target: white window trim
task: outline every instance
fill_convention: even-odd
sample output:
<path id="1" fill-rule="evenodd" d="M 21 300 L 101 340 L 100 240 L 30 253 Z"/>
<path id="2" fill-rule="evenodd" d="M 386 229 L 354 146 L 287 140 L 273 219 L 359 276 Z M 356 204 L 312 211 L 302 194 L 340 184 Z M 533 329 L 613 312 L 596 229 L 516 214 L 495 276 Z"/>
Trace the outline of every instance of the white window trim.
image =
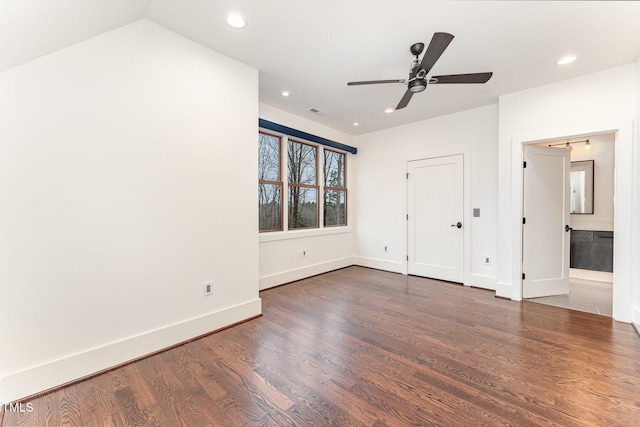
<path id="1" fill-rule="evenodd" d="M 267 242 L 312 237 L 330 235 L 350 233 L 353 231 L 351 227 L 347 225 L 348 226 L 335 226 L 318 229 L 319 228 L 309 229 L 299 229 L 295 230 L 260 233 L 259 238 L 259 242 Z"/>

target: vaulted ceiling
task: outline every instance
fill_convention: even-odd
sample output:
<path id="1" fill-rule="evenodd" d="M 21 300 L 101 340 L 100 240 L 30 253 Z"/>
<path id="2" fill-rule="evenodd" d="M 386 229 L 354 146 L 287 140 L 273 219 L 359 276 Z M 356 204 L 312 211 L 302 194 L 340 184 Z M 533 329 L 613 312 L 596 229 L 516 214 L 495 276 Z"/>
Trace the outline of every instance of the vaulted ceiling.
<path id="1" fill-rule="evenodd" d="M 322 0 L 317 2 L 293 0 L 1 0 L 0 5 L 0 72 L 123 25 L 144 18 L 260 70 L 260 101 L 351 134 L 361 134 L 497 102 L 500 95 L 637 61 L 640 56 L 640 2 L 586 1 L 544 1 L 518 2 L 393 0 Z M 434 32 L 448 32 L 456 36 L 429 74 L 435 75 L 493 71 L 493 78 L 485 85 L 430 85 L 425 92 L 416 94 L 407 108 L 385 115 L 384 109 L 395 107 L 406 89 L 402 84 L 347 87 L 346 82 L 355 80 L 406 79 L 412 58 L 408 47 L 417 41 L 428 44 Z M 229 27 L 224 20 L 229 12 L 240 12 L 249 24 L 240 30 Z M 565 66 L 556 65 L 556 60 L 567 54 L 577 55 L 577 61 Z M 327 116 L 319 116 L 307 110 L 312 107 L 328 112 Z M 286 98 L 280 94 L 285 90 L 292 94 Z"/>

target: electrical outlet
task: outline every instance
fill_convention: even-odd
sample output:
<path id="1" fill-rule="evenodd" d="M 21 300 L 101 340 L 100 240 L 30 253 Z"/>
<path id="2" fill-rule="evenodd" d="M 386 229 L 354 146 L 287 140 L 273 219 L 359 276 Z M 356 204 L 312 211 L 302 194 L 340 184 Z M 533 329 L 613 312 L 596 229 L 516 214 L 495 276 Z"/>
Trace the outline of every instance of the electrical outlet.
<path id="1" fill-rule="evenodd" d="M 486 265 L 490 265 L 491 263 L 490 257 L 486 256 L 484 259 L 484 264 Z"/>
<path id="2" fill-rule="evenodd" d="M 384 247 L 384 252 L 387 253 L 388 251 L 388 247 L 386 244 Z"/>
<path id="3" fill-rule="evenodd" d="M 307 251 L 305 250 L 300 250 L 299 253 L 299 258 L 305 258 L 307 254 Z"/>
<path id="4" fill-rule="evenodd" d="M 213 282 L 211 281 L 206 281 L 208 282 L 204 282 L 204 286 L 203 288 L 204 292 L 204 296 L 207 296 L 212 295 L 213 287 Z"/>

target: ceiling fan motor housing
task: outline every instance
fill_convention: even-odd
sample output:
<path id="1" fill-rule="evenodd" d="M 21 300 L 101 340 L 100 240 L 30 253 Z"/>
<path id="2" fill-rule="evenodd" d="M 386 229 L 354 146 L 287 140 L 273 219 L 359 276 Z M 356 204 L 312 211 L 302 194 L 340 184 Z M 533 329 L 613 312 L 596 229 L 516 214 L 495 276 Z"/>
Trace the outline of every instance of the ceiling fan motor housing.
<path id="1" fill-rule="evenodd" d="M 418 56 L 423 52 L 424 48 L 424 43 L 421 43 L 419 42 L 414 44 L 410 47 L 410 51 L 414 56 Z"/>

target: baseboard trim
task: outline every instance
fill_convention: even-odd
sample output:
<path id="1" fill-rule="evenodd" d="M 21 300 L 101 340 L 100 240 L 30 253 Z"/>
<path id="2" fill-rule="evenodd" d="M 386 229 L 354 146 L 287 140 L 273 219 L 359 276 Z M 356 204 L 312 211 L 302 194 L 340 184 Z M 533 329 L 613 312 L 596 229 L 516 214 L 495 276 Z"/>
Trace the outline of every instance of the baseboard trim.
<path id="1" fill-rule="evenodd" d="M 225 328 L 229 326 L 261 315 L 261 298 L 253 300 L 181 322 L 91 349 L 5 376 L 0 382 L 0 402 L 16 402 L 98 374 L 149 356 Z"/>
<path id="2" fill-rule="evenodd" d="M 637 333 L 640 337 L 640 307 L 634 305 L 633 310 L 632 321 L 632 325 Z"/>
<path id="3" fill-rule="evenodd" d="M 638 336 L 639 338 L 640 336 L 640 326 L 634 322 L 630 323 Z"/>
<path id="4" fill-rule="evenodd" d="M 496 277 L 483 275 L 471 274 L 470 280 L 465 283 L 465 285 L 469 285 L 475 287 L 489 290 L 496 291 Z"/>
<path id="5" fill-rule="evenodd" d="M 398 273 L 403 273 L 403 263 L 401 262 L 379 259 L 364 257 L 354 257 L 353 260 L 354 264 L 359 266 L 371 268 L 386 271 Z"/>
<path id="6" fill-rule="evenodd" d="M 570 278 L 574 278 L 578 279 L 596 281 L 609 283 L 613 283 L 613 272 L 607 272 L 588 270 L 572 268 L 570 270 Z"/>
<path id="7" fill-rule="evenodd" d="M 508 283 L 504 282 L 497 281 L 496 280 L 495 285 L 496 296 L 502 298 L 510 300 L 513 300 L 512 293 L 512 285 Z"/>
<path id="8" fill-rule="evenodd" d="M 259 282 L 259 288 L 261 291 L 284 284 L 299 280 L 320 274 L 354 265 L 353 257 L 346 257 L 344 258 L 338 259 L 307 266 L 282 272 L 271 275 L 260 277 Z"/>

